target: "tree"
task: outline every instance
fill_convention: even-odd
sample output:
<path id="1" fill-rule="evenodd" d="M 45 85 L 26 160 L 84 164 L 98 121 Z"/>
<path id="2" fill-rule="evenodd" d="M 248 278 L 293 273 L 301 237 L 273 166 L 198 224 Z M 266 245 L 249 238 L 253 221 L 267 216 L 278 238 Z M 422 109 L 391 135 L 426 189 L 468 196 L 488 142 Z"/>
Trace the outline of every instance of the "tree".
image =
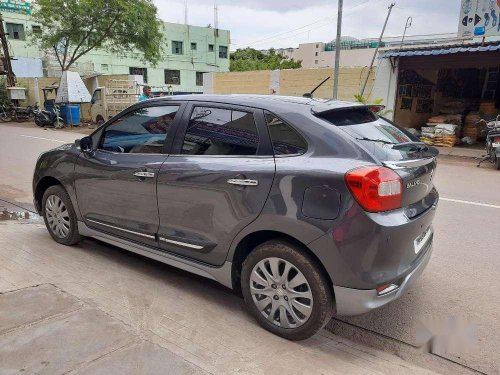
<path id="1" fill-rule="evenodd" d="M 274 49 L 270 49 L 268 55 L 252 48 L 246 48 L 244 49 L 240 49 L 230 54 L 230 71 L 268 70 L 285 69 L 294 69 L 301 68 L 301 60 L 297 61 L 293 59 L 287 59 L 284 55 L 277 53 Z"/>
<path id="2" fill-rule="evenodd" d="M 37 44 L 41 49 L 53 51 L 63 71 L 67 70 L 81 57 L 92 50 L 101 48 L 116 54 L 133 53 L 141 52 L 144 59 L 154 65 L 158 62 L 161 56 L 163 38 L 161 21 L 157 18 L 157 9 L 152 0 L 37 0 L 34 7 L 33 21 L 41 26 L 41 32 L 34 32 L 30 34 L 31 41 Z"/>

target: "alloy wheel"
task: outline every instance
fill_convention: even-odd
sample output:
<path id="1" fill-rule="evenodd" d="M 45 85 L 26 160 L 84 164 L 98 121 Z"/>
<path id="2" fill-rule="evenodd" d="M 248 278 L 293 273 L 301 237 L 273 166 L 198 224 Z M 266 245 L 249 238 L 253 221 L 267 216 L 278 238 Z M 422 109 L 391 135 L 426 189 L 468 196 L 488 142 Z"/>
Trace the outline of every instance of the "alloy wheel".
<path id="1" fill-rule="evenodd" d="M 71 225 L 69 213 L 66 206 L 63 202 L 58 196 L 54 195 L 50 195 L 46 201 L 45 208 L 45 212 L 48 224 L 52 232 L 58 237 L 62 239 L 67 237 L 70 231 Z"/>
<path id="2" fill-rule="evenodd" d="M 277 326 L 283 328 L 296 328 L 304 325 L 311 315 L 313 308 L 313 298 L 310 286 L 302 272 L 291 263 L 283 259 L 275 257 L 263 259 L 255 265 L 251 273 L 250 280 L 250 291 L 256 307 L 267 320 Z"/>

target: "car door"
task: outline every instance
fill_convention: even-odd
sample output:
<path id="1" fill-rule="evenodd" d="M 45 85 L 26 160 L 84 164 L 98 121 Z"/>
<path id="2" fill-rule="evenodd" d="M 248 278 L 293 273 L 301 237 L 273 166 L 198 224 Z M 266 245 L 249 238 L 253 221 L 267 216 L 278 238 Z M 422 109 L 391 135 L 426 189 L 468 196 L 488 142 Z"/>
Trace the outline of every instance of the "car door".
<path id="1" fill-rule="evenodd" d="M 218 104 L 201 102 L 190 104 L 185 111 L 177 132 L 172 152 L 160 169 L 157 188 L 160 225 L 158 233 L 159 245 L 162 249 L 213 265 L 223 264 L 232 240 L 237 233 L 257 218 L 263 207 L 269 193 L 275 173 L 275 163 L 262 110 Z"/>
<path id="2" fill-rule="evenodd" d="M 79 209 L 86 224 L 92 228 L 132 240 L 155 246 L 157 245 L 156 236 L 159 223 L 156 192 L 156 183 L 160 167 L 167 157 L 166 151 L 171 141 L 171 131 L 179 115 L 180 103 L 166 105 L 144 105 L 129 111 L 113 121 L 97 134 L 96 149 L 90 153 L 82 153 L 75 166 L 75 187 Z"/>

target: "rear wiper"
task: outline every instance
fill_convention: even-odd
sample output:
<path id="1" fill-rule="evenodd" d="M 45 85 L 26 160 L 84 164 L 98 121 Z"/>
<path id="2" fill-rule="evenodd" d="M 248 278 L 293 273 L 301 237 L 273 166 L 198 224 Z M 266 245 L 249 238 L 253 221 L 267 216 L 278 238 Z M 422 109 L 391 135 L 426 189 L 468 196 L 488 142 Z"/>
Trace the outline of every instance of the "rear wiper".
<path id="1" fill-rule="evenodd" d="M 414 151 L 424 151 L 428 150 L 428 146 L 424 143 L 422 142 L 412 141 L 410 142 L 406 142 L 395 144 L 392 148 L 396 150 L 399 150 L 407 148 Z"/>
<path id="2" fill-rule="evenodd" d="M 356 137 L 358 138 L 354 138 L 358 140 L 359 140 L 375 142 L 380 142 L 386 144 L 390 144 L 395 145 L 396 143 L 380 139 L 372 139 L 364 137 L 360 138 Z M 394 146 L 393 147 L 394 149 Z"/>

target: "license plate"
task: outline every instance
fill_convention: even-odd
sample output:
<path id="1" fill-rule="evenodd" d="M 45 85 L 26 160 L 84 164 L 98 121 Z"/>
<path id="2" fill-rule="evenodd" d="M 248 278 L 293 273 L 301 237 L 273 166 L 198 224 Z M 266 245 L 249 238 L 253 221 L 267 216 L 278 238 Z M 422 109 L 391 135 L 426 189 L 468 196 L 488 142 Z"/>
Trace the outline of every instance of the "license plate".
<path id="1" fill-rule="evenodd" d="M 432 231 L 431 226 L 420 235 L 414 240 L 414 248 L 415 254 L 418 254 L 422 249 L 432 234 Z"/>

